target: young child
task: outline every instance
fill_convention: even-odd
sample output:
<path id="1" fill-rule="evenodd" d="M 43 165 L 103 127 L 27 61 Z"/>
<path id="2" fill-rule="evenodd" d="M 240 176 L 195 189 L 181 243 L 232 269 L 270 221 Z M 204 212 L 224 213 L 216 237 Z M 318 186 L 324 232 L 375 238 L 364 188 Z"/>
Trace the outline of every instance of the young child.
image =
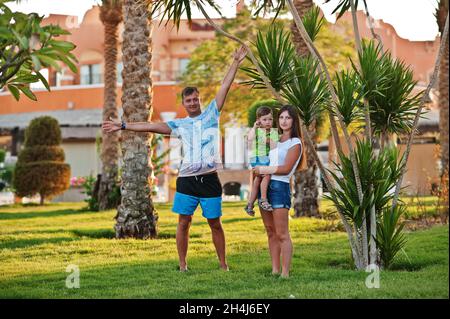
<path id="1" fill-rule="evenodd" d="M 279 139 L 278 133 L 276 129 L 272 129 L 273 123 L 273 116 L 272 109 L 266 106 L 262 106 L 257 109 L 255 123 L 248 135 L 248 144 L 251 151 L 250 162 L 251 167 L 260 166 L 270 166 L 269 154 L 270 150 L 275 147 Z M 253 207 L 259 191 L 261 192 L 261 198 L 258 203 L 261 208 L 266 211 L 274 211 L 267 199 L 267 191 L 271 176 L 269 175 L 264 175 L 262 176 L 256 176 L 253 180 L 250 196 L 245 210 L 250 216 L 254 216 L 255 213 Z"/>

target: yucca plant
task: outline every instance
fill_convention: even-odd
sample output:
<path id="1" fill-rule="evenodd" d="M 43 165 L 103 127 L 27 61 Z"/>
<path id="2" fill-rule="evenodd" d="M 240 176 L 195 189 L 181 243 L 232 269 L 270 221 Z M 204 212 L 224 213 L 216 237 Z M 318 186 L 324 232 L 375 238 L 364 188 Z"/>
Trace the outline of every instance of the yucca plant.
<path id="1" fill-rule="evenodd" d="M 355 227 L 355 231 L 361 227 L 364 214 L 370 207 L 370 200 L 369 196 L 365 196 L 362 204 L 360 203 L 358 193 L 356 186 L 352 163 L 348 156 L 343 153 L 339 152 L 340 163 L 334 163 L 335 171 L 329 170 L 337 186 L 336 188 L 330 191 L 331 195 L 324 195 L 334 202 L 335 206 L 350 220 L 351 220 Z M 364 141 L 357 140 L 355 150 L 358 166 L 360 170 L 363 192 L 366 195 L 371 176 L 372 157 L 373 153 L 370 144 Z"/>
<path id="2" fill-rule="evenodd" d="M 384 208 L 377 224 L 377 236 L 376 241 L 380 251 L 381 266 L 385 268 L 390 268 L 397 254 L 405 247 L 407 240 L 403 232 L 404 224 L 401 220 L 401 217 L 404 213 L 406 209 L 404 205 L 397 205 L 393 210 L 389 207 Z"/>
<path id="3" fill-rule="evenodd" d="M 161 19 L 160 23 L 165 19 L 167 19 L 166 25 L 169 20 L 172 20 L 175 26 L 179 29 L 181 18 L 183 14 L 186 14 L 189 23 L 192 19 L 192 5 L 197 6 L 197 4 L 204 6 L 206 4 L 210 6 L 217 12 L 220 14 L 220 7 L 216 3 L 216 1 L 210 0 L 200 0 L 196 1 L 186 0 L 157 0 L 152 2 L 151 16 L 156 18 L 157 17 Z M 158 12 L 162 12 L 160 16 L 157 15 Z"/>
<path id="4" fill-rule="evenodd" d="M 284 31 L 281 25 L 274 24 L 267 33 L 258 32 L 256 41 L 254 45 L 256 52 L 255 56 L 261 69 L 270 82 L 273 88 L 279 92 L 285 84 L 292 80 L 292 70 L 293 58 L 295 54 L 295 50 L 291 42 L 289 33 Z M 240 68 L 254 80 L 244 82 L 244 84 L 252 85 L 254 88 L 261 89 L 266 89 L 265 83 L 257 69 L 253 67 L 242 67 Z"/>
<path id="5" fill-rule="evenodd" d="M 361 84 L 361 88 L 365 94 L 365 98 L 370 100 L 382 95 L 383 93 L 379 91 L 384 89 L 387 84 L 385 80 L 388 72 L 389 71 L 384 62 L 385 55 L 382 51 L 380 45 L 371 40 L 372 41 L 363 41 L 362 45 L 362 49 L 358 54 L 358 59 L 359 65 L 357 66 L 350 58 L 354 72 L 356 73 Z"/>
<path id="6" fill-rule="evenodd" d="M 362 205 L 360 204 L 356 187 L 355 186 L 355 178 L 351 162 L 348 156 L 342 153 L 339 154 L 340 164 L 335 163 L 335 172 L 329 171 L 338 187 L 331 190 L 330 195 L 326 195 L 335 205 L 349 221 L 353 226 L 356 236 L 361 243 L 362 239 L 360 234 L 364 216 L 369 217 L 372 206 L 378 219 L 384 209 L 388 207 L 394 196 L 393 191 L 399 176 L 402 169 L 402 163 L 399 159 L 399 151 L 393 147 L 382 150 L 379 155 L 375 157 L 373 147 L 370 142 L 363 140 L 357 140 L 355 151 L 363 189 L 364 199 Z M 371 232 L 371 222 L 368 217 L 367 232 L 376 239 L 376 234 Z M 378 247 L 381 254 L 383 248 Z M 362 255 L 362 250 L 358 252 Z"/>
<path id="7" fill-rule="evenodd" d="M 351 8 L 351 5 L 350 0 L 340 0 L 336 7 L 335 8 L 332 12 L 332 14 L 338 12 L 337 19 L 338 19 L 346 12 Z M 355 0 L 354 2 L 356 9 L 358 6 L 358 0 Z M 332 0 L 325 0 L 324 3 L 328 3 Z M 362 1 L 365 3 L 365 0 Z"/>
<path id="8" fill-rule="evenodd" d="M 281 95 L 292 105 L 298 108 L 300 117 L 308 128 L 321 114 L 326 106 L 329 102 L 329 94 L 326 86 L 326 82 L 322 80 L 318 64 L 319 63 L 309 56 L 305 57 L 295 57 L 293 60 L 293 67 L 291 71 L 293 75 L 292 80 L 283 86 Z"/>
<path id="9" fill-rule="evenodd" d="M 274 12 L 276 13 L 274 19 L 276 19 L 280 12 L 284 9 L 286 2 L 285 0 L 279 0 L 275 1 L 269 0 L 252 0 L 251 3 L 256 9 L 255 11 L 255 15 L 258 15 L 262 11 L 264 14 L 268 12 Z"/>
<path id="10" fill-rule="evenodd" d="M 348 126 L 354 122 L 358 122 L 363 118 L 362 109 L 362 99 L 364 95 L 359 79 L 354 71 L 343 70 L 335 73 L 334 79 L 335 85 L 335 90 L 339 103 L 335 107 L 342 115 L 344 123 Z M 334 108 L 328 108 L 331 113 L 335 114 Z"/>
<path id="11" fill-rule="evenodd" d="M 383 136 L 391 134 L 406 134 L 410 133 L 423 91 L 414 94 L 413 91 L 418 82 L 413 78 L 413 72 L 410 67 L 406 66 L 404 62 L 394 59 L 389 52 L 383 55 L 382 60 L 382 69 L 385 70 L 385 75 L 380 84 L 376 89 L 380 94 L 373 94 L 368 100 L 370 108 L 371 121 L 373 128 L 374 134 L 379 134 Z"/>
<path id="12" fill-rule="evenodd" d="M 325 21 L 324 17 L 320 15 L 320 8 L 317 6 L 313 6 L 302 18 L 302 19 L 305 29 L 312 41 L 316 41 L 315 40 L 321 28 L 325 22 Z"/>

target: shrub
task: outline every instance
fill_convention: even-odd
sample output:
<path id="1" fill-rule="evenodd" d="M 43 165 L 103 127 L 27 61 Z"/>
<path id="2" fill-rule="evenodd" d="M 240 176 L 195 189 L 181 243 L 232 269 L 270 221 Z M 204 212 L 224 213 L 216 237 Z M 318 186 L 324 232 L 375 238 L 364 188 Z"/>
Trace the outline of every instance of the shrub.
<path id="1" fill-rule="evenodd" d="M 2 149 L 0 149 L 0 163 L 3 163 L 5 159 L 6 155 L 6 151 Z"/>
<path id="2" fill-rule="evenodd" d="M 25 148 L 20 152 L 13 176 L 13 182 L 16 194 L 21 197 L 39 194 L 41 198 L 41 205 L 46 198 L 50 198 L 63 192 L 69 188 L 70 170 L 70 166 L 64 162 L 65 157 L 64 152 L 59 145 L 61 142 L 61 132 L 57 120 L 48 116 L 33 119 L 25 132 Z"/>
<path id="3" fill-rule="evenodd" d="M 84 200 L 88 205 L 86 209 L 90 211 L 99 211 L 99 205 L 97 195 L 96 197 L 94 193 L 97 180 L 91 175 L 83 178 L 83 181 L 81 185 L 84 189 L 83 194 L 86 194 L 87 198 Z"/>

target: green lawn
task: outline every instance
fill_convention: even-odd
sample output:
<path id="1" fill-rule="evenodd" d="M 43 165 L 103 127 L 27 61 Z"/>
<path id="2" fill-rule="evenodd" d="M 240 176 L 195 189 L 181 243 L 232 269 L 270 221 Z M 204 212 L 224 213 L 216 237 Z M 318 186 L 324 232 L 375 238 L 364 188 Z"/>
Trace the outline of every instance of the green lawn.
<path id="1" fill-rule="evenodd" d="M 0 207 L 0 298 L 253 298 L 357 298 L 448 298 L 448 226 L 435 226 L 429 229 L 407 233 L 408 243 L 405 254 L 399 256 L 392 270 L 381 272 L 380 289 L 369 289 L 364 285 L 368 273 L 352 270 L 346 234 L 336 230 L 337 221 L 303 218 L 290 220 L 290 229 L 294 244 L 294 255 L 290 280 L 270 276 L 271 268 L 262 221 L 259 217 L 247 217 L 242 208 L 243 203 L 225 203 L 223 221 L 227 242 L 227 250 L 230 272 L 224 272 L 219 269 L 208 225 L 198 211 L 194 217 L 188 256 L 190 271 L 182 274 L 177 271 L 177 258 L 175 238 L 177 216 L 170 212 L 170 205 L 158 205 L 160 240 L 115 240 L 113 230 L 115 211 L 99 212 L 80 211 L 85 203 L 65 203 L 43 206 L 20 206 Z M 69 289 L 64 286 L 67 276 L 66 267 L 71 264 L 77 265 L 80 270 L 80 289 Z"/>

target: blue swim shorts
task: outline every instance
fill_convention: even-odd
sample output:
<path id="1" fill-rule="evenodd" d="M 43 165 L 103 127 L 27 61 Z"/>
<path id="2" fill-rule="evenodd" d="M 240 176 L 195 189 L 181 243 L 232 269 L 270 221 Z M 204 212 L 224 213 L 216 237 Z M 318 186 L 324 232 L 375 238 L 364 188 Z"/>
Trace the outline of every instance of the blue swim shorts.
<path id="1" fill-rule="evenodd" d="M 181 177 L 177 177 L 176 190 L 172 212 L 184 215 L 193 215 L 199 204 L 202 209 L 202 216 L 208 219 L 214 219 L 222 216 L 222 187 L 217 173 L 213 173 L 211 174 L 199 175 L 195 176 Z"/>

